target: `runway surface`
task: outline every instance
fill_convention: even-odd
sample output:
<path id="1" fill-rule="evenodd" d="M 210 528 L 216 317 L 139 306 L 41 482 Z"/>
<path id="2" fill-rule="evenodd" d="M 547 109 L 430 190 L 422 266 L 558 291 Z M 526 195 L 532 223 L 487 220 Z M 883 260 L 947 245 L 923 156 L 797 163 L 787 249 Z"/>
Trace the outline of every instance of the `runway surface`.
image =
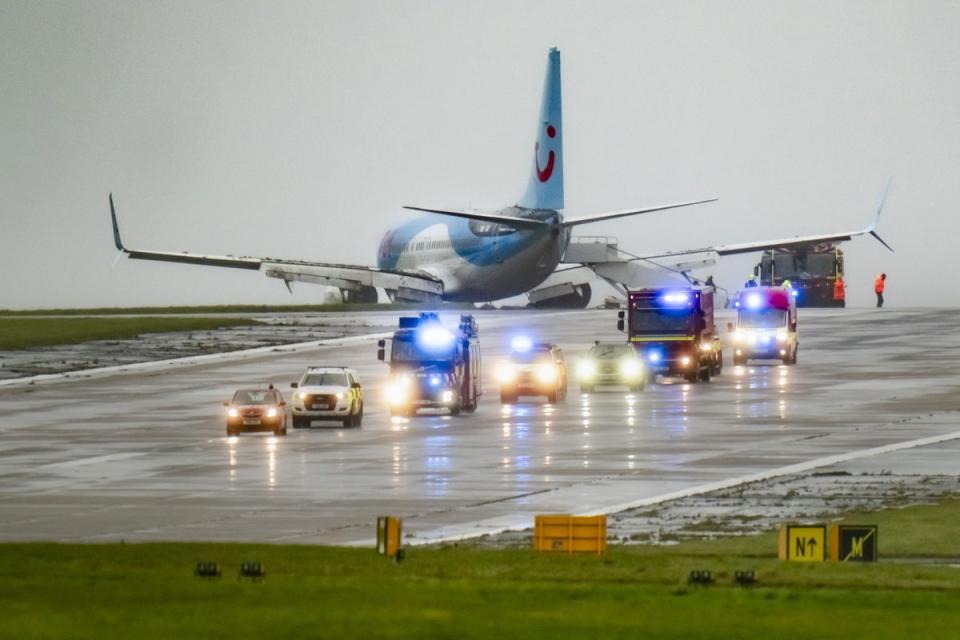
<path id="1" fill-rule="evenodd" d="M 885 447 L 908 446 L 911 455 L 898 459 L 924 474 L 926 450 L 934 459 L 938 441 L 953 443 L 960 435 L 960 339 L 954 310 L 801 310 L 799 363 L 793 368 L 775 364 L 732 367 L 727 345 L 725 373 L 708 384 L 661 382 L 636 395 L 620 391 L 582 395 L 572 383 L 567 401 L 552 406 L 541 400 L 501 407 L 492 373 L 515 327 L 524 326 L 543 340 L 561 343 L 570 365 L 596 339 L 619 339 L 615 311 L 479 313 L 486 391 L 477 414 L 390 419 L 381 398 L 387 367 L 377 361 L 375 339 L 223 362 L 0 390 L 0 540 L 112 541 L 189 540 L 354 544 L 371 541 L 376 515 L 401 515 L 409 542 L 426 542 L 531 526 L 534 513 L 607 511 L 780 471 L 793 465 L 817 466 L 838 458 L 879 455 Z M 366 414 L 362 429 L 319 428 L 291 430 L 286 438 L 252 435 L 226 439 L 221 404 L 238 388 L 264 382 L 278 383 L 286 397 L 306 365 L 348 365 L 357 368 L 364 383 Z"/>

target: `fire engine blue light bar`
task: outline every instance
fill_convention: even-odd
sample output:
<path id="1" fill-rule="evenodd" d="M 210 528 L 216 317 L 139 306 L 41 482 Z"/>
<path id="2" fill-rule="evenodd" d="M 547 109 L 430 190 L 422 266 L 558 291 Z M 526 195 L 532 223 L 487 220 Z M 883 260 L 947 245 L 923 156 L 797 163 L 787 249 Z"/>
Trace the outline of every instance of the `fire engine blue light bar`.
<path id="1" fill-rule="evenodd" d="M 671 292 L 669 293 L 665 293 L 661 298 L 662 303 L 673 306 L 677 306 L 689 304 L 690 300 L 690 296 L 688 293 L 680 292 Z"/>

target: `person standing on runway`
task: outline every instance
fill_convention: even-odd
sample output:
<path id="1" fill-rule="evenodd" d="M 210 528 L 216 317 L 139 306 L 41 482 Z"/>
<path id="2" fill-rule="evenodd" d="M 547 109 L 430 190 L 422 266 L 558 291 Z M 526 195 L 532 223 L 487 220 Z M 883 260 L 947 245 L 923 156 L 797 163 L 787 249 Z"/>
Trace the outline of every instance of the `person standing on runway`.
<path id="1" fill-rule="evenodd" d="M 885 281 L 887 277 L 886 273 L 881 273 L 875 278 L 874 289 L 877 296 L 877 308 L 882 308 L 884 301 L 883 293 L 885 288 Z"/>

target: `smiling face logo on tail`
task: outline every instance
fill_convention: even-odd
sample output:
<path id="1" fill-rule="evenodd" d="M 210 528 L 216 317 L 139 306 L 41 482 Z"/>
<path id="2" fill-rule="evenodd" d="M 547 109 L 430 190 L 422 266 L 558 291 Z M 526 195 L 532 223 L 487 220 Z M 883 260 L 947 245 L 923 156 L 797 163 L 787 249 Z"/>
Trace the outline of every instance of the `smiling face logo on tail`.
<path id="1" fill-rule="evenodd" d="M 556 157 L 554 151 L 550 149 L 546 165 L 542 170 L 539 163 L 539 154 L 540 144 L 538 140 L 535 145 L 535 157 L 537 176 L 540 182 L 544 183 L 548 181 L 553 173 Z M 549 138 L 553 139 L 556 135 L 556 128 L 547 122 L 546 129 L 546 133 Z"/>
<path id="2" fill-rule="evenodd" d="M 553 48 L 549 54 L 541 106 L 537 122 L 534 159 L 526 191 L 518 203 L 520 207 L 539 210 L 560 210 L 564 207 L 563 186 L 563 131 L 560 76 L 560 52 Z"/>

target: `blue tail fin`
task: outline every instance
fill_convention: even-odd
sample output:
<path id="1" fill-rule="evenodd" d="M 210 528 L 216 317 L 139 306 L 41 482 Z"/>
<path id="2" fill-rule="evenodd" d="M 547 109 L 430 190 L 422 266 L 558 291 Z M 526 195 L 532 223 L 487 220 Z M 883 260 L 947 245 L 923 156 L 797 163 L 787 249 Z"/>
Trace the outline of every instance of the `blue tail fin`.
<path id="1" fill-rule="evenodd" d="M 537 128 L 536 142 L 534 150 L 534 163 L 526 192 L 518 204 L 522 207 L 533 209 L 564 209 L 562 136 L 563 132 L 562 119 L 560 61 L 560 51 L 553 47 L 549 53 L 542 103 Z"/>

